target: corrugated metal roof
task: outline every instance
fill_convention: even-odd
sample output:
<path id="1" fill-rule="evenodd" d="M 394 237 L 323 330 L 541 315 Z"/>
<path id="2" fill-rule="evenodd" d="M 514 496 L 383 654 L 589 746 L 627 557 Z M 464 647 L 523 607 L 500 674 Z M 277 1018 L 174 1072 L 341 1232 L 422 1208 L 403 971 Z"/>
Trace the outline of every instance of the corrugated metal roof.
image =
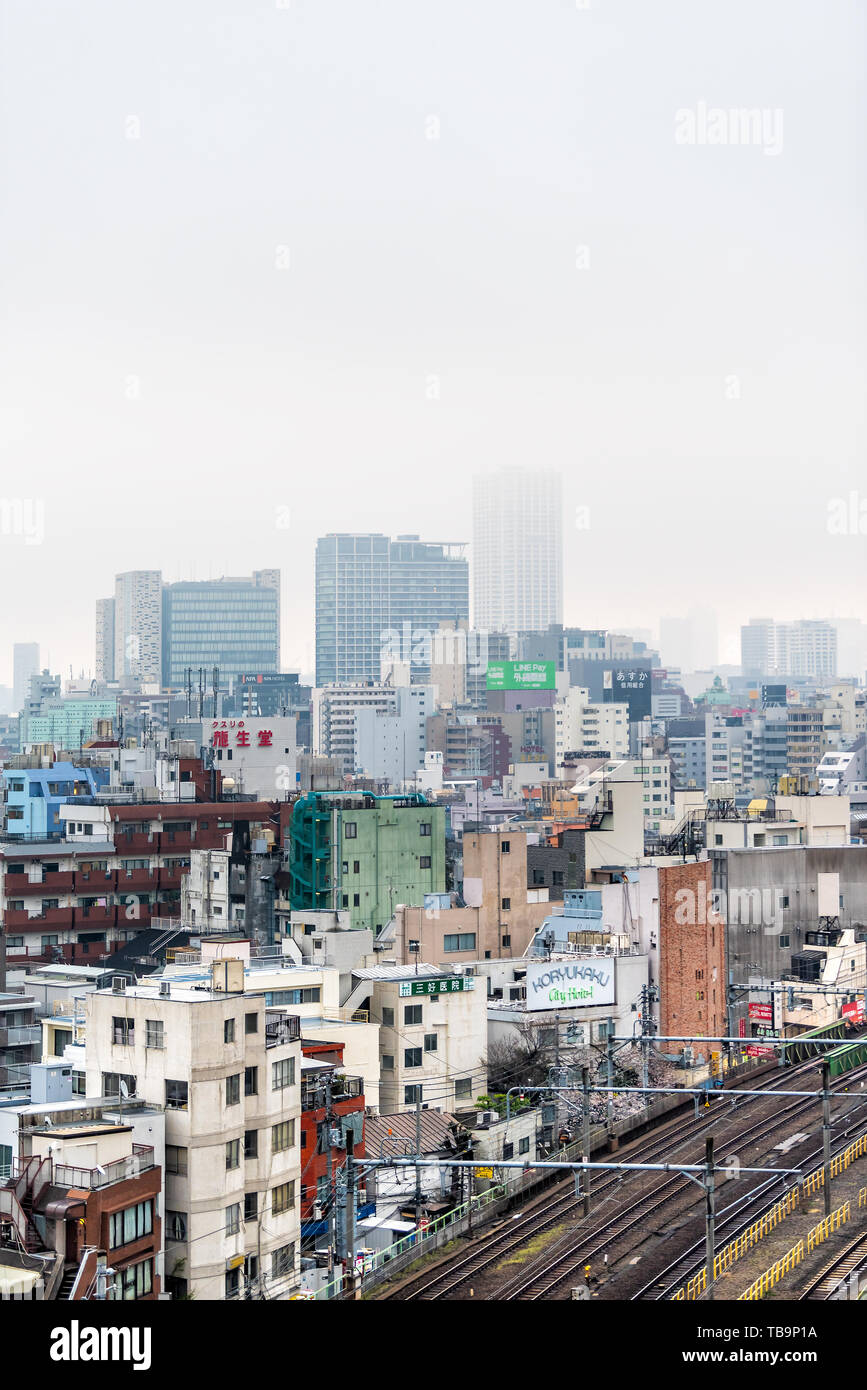
<path id="1" fill-rule="evenodd" d="M 416 978 L 439 978 L 453 973 L 428 963 L 419 962 L 418 965 L 392 965 L 355 969 L 352 973 L 355 978 L 375 980 L 400 980 Z"/>
<path id="2" fill-rule="evenodd" d="M 373 1116 L 365 1118 L 365 1151 L 369 1157 L 401 1155 L 403 1148 L 401 1141 L 407 1141 L 411 1151 L 415 1152 L 416 1132 L 416 1116 L 414 1112 Z M 455 1138 L 451 1126 L 464 1130 L 453 1114 L 423 1109 L 420 1119 L 421 1139 L 421 1153 L 433 1154 L 444 1148 L 452 1148 Z"/>

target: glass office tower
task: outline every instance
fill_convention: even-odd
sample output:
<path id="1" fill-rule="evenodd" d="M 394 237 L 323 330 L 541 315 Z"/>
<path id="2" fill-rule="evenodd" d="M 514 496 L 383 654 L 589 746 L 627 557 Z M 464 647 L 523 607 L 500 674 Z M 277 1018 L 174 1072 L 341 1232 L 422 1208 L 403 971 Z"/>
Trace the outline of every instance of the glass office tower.
<path id="1" fill-rule="evenodd" d="M 199 667 L 219 667 L 221 686 L 225 686 L 229 677 L 250 671 L 266 673 L 279 671 L 280 651 L 280 603 L 278 570 L 255 571 L 252 576 L 211 581 L 186 581 L 163 586 L 162 653 L 162 681 L 164 686 L 176 690 L 184 689 L 186 668 L 192 668 L 195 686 Z"/>

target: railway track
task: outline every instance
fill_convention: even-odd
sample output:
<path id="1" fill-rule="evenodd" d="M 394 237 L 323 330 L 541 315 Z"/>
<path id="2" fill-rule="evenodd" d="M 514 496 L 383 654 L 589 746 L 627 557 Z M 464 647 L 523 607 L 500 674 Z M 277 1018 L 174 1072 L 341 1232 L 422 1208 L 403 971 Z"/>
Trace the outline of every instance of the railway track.
<path id="1" fill-rule="evenodd" d="M 523 1274 L 491 1296 L 491 1301 L 536 1301 L 545 1297 L 571 1277 L 580 1274 L 587 1263 L 598 1256 L 635 1226 L 653 1216 L 665 1203 L 682 1194 L 690 1185 L 690 1180 L 678 1175 L 638 1200 L 593 1232 L 580 1231 L 569 1237 L 569 1249 L 557 1253 L 545 1264 Z M 786 1122 L 818 1103 L 811 1099 L 800 1099 L 786 1106 L 772 1118 L 766 1117 L 728 1141 L 720 1156 L 773 1134 Z M 719 1232 L 728 1234 L 739 1216 L 741 1227 L 749 1224 L 755 1215 L 744 1215 L 754 1208 L 764 1209 L 774 1188 L 785 1183 L 785 1174 L 778 1178 L 772 1176 L 727 1208 L 728 1220 L 718 1224 Z M 634 1297 L 664 1298 L 666 1294 L 657 1288 L 662 1275 L 656 1275 L 651 1284 Z M 867 1075 L 866 1066 L 840 1078 L 836 1093 L 847 1089 L 852 1080 Z M 668 1269 L 682 1266 L 688 1260 L 686 1251 Z M 863 1120 L 848 1125 L 844 1134 L 863 1124 Z M 858 1108 L 867 1103 L 866 1095 Z"/>
<path id="2" fill-rule="evenodd" d="M 819 1273 L 798 1295 L 798 1300 L 826 1301 L 833 1298 L 839 1289 L 840 1285 L 848 1279 L 850 1275 L 863 1269 L 867 1263 L 867 1232 L 863 1232 L 855 1236 Z"/>
<path id="3" fill-rule="evenodd" d="M 451 1261 L 444 1269 L 384 1297 L 405 1301 L 432 1301 L 447 1298 L 463 1285 L 533 1237 L 575 1213 L 577 1202 L 571 1175 L 557 1185 L 550 1201 L 492 1234 L 460 1260 Z M 731 1090 L 733 1104 L 724 1110 L 698 1116 L 685 1124 L 683 1118 L 674 1121 L 645 1139 L 636 1141 L 623 1156 L 630 1160 L 651 1162 L 671 1157 L 683 1146 L 700 1137 L 714 1124 L 724 1124 L 736 1107 L 739 1091 L 788 1088 L 794 1078 L 817 1065 L 814 1058 L 779 1073 L 770 1082 L 765 1074 L 755 1079 L 755 1084 Z M 665 1205 L 683 1187 L 685 1180 L 678 1175 L 665 1183 L 662 1197 L 658 1187 L 631 1205 L 629 1212 L 643 1201 L 646 1215 Z M 594 1203 L 623 1184 L 623 1177 L 614 1176 L 596 1183 L 593 1192 Z M 769 1123 L 766 1116 L 752 1128 L 758 1132 Z M 741 1146 L 746 1140 L 742 1130 L 736 1140 Z M 780 1124 L 779 1113 L 771 1126 L 771 1132 Z M 623 1218 L 621 1212 L 614 1222 Z"/>
<path id="4" fill-rule="evenodd" d="M 692 1246 L 633 1295 L 631 1301 L 650 1300 L 662 1301 L 669 1298 L 703 1267 L 705 1260 L 705 1244 L 703 1238 L 696 1241 Z M 782 1173 L 779 1178 L 771 1178 L 767 1184 L 760 1184 L 756 1190 L 756 1200 L 751 1202 L 749 1211 L 745 1213 L 736 1230 L 725 1227 L 725 1232 L 731 1240 L 741 1234 L 766 1208 L 768 1199 L 776 1188 L 792 1186 Z M 845 1126 L 832 1148 L 832 1157 L 845 1148 L 853 1132 L 861 1128 L 864 1122 L 863 1117 Z M 817 1150 L 803 1160 L 804 1166 L 817 1165 L 822 1162 L 822 1150 Z M 717 1235 L 723 1233 L 723 1227 L 717 1221 Z M 866 1098 L 862 1104 L 867 1104 Z"/>

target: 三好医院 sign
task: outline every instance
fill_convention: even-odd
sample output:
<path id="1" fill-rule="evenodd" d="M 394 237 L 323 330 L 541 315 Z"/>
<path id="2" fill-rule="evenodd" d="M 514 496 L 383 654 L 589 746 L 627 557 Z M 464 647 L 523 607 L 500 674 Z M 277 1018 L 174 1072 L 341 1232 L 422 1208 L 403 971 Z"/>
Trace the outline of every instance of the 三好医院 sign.
<path id="1" fill-rule="evenodd" d="M 412 997 L 469 991 L 475 989 L 475 980 L 471 977 L 450 976 L 452 977 L 423 980 L 404 981 L 399 983 L 399 996 L 404 997 Z"/>
<path id="2" fill-rule="evenodd" d="M 578 1007 L 594 1007 L 615 1003 L 615 972 L 613 959 L 595 958 L 590 960 L 552 962 L 548 961 L 528 962 L 526 981 L 526 1008 L 533 1011 Z"/>

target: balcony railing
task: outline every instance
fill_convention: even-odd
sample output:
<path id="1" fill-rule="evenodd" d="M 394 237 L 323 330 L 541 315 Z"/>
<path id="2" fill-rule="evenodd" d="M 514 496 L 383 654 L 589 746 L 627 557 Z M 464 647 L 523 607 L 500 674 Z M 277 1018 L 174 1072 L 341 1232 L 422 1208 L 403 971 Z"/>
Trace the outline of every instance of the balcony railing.
<path id="1" fill-rule="evenodd" d="M 298 1015 L 282 1015 L 277 1019 L 269 1019 L 266 1015 L 265 1040 L 266 1049 L 282 1046 L 299 1039 L 301 1035 L 301 1021 Z"/>
<path id="2" fill-rule="evenodd" d="M 132 1154 L 128 1157 L 94 1169 L 82 1168 L 60 1163 L 54 1163 L 54 1185 L 66 1186 L 89 1190 L 94 1190 L 136 1177 L 154 1167 L 154 1147 L 132 1144 Z"/>

